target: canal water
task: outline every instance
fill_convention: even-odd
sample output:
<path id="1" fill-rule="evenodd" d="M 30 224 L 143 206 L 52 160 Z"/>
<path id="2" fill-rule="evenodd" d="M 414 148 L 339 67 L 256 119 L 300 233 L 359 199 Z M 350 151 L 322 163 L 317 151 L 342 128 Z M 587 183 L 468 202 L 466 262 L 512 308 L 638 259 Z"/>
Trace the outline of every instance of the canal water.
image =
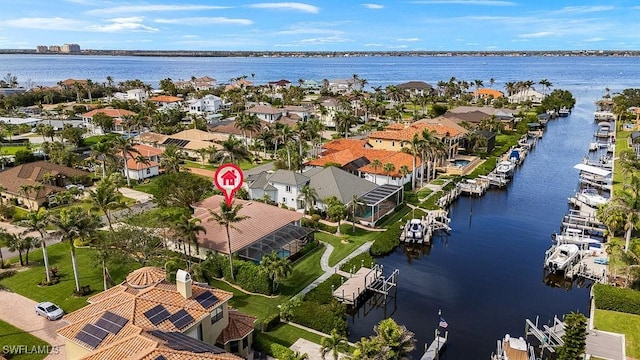
<path id="1" fill-rule="evenodd" d="M 398 248 L 391 255 L 377 259 L 389 274 L 394 268 L 400 271 L 397 299 L 389 301 L 386 307 L 378 308 L 366 306 L 356 315 L 350 318 L 350 341 L 358 341 L 361 337 L 371 335 L 373 327 L 382 319 L 390 316 L 416 334 L 418 349 L 411 355 L 419 359 L 425 343 L 433 341 L 438 321 L 438 310 L 442 310 L 442 315 L 448 324 L 449 340 L 443 359 L 486 359 L 495 351 L 496 341 L 508 333 L 514 337 L 524 336 L 525 318 L 535 320 L 538 316 L 542 324 L 573 310 L 588 314 L 589 289 L 585 285 L 569 284 L 547 285 L 544 280 L 543 271 L 544 252 L 551 245 L 551 234 L 559 230 L 562 218 L 568 208 L 567 199 L 576 191 L 578 184 L 578 171 L 573 168 L 587 152 L 595 127 L 593 116 L 595 98 L 581 98 L 570 117 L 551 120 L 544 135 L 516 172 L 513 181 L 504 189 L 490 191 L 481 198 L 460 197 L 450 208 L 452 230 L 449 236 L 436 238 L 432 247 Z"/>

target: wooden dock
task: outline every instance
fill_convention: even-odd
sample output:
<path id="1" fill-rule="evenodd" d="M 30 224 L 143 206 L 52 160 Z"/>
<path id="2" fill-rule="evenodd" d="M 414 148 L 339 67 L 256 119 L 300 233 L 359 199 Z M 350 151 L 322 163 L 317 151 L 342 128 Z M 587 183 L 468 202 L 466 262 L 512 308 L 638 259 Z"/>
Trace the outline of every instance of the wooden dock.
<path id="1" fill-rule="evenodd" d="M 428 348 L 425 343 L 425 351 L 420 360 L 434 360 L 438 358 L 440 353 L 446 344 L 448 336 L 448 332 L 445 332 L 443 337 L 438 334 L 438 330 L 435 331 L 435 338 Z"/>
<path id="2" fill-rule="evenodd" d="M 471 196 L 481 196 L 489 189 L 490 185 L 489 180 L 481 178 L 476 179 L 467 179 L 466 181 L 458 183 L 457 186 L 462 194 L 465 194 Z"/>
<path id="3" fill-rule="evenodd" d="M 383 274 L 383 267 L 380 265 L 376 265 L 371 269 L 362 266 L 355 274 L 341 274 L 348 277 L 346 281 L 339 287 L 333 291 L 333 296 L 339 301 L 347 305 L 358 306 L 358 301 L 367 291 L 371 291 L 383 294 L 386 297 L 392 289 L 396 288 L 397 284 L 397 278 L 399 274 L 398 268 L 390 275 L 385 278 Z"/>
<path id="4" fill-rule="evenodd" d="M 563 217 L 562 224 L 563 228 L 573 228 L 591 232 L 594 233 L 603 234 L 606 229 L 606 226 L 598 220 L 594 213 L 575 211 L 571 211 Z"/>

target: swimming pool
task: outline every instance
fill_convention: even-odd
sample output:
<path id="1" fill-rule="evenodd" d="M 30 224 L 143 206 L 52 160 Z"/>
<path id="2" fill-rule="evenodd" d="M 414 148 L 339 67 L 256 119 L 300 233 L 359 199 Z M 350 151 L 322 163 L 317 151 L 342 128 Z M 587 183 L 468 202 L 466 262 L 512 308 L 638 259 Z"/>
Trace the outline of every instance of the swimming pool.
<path id="1" fill-rule="evenodd" d="M 470 162 L 469 160 L 463 159 L 455 159 L 453 163 L 455 166 L 459 167 L 463 167 L 467 166 Z"/>

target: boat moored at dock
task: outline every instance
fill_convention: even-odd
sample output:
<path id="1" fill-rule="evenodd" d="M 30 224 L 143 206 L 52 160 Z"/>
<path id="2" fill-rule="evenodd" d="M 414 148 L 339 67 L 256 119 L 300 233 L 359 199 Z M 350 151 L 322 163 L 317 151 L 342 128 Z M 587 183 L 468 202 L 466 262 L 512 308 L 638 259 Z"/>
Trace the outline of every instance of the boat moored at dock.
<path id="1" fill-rule="evenodd" d="M 552 246 L 545 254 L 545 267 L 551 271 L 556 272 L 564 271 L 568 269 L 579 260 L 580 254 L 580 250 L 578 246 L 574 244 L 561 244 Z"/>
<path id="2" fill-rule="evenodd" d="M 522 337 L 517 338 L 513 338 L 508 334 L 506 334 L 503 339 L 497 341 L 497 345 L 496 352 L 491 356 L 491 360 L 536 360 L 534 350 L 532 346 L 528 344 L 526 340 Z"/>

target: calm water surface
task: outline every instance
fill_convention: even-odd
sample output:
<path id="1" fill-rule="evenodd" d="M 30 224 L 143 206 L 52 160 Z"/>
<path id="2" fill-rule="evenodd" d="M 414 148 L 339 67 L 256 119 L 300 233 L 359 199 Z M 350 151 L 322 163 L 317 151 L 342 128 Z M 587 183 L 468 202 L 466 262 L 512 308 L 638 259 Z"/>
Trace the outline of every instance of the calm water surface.
<path id="1" fill-rule="evenodd" d="M 398 248 L 394 253 L 378 260 L 389 271 L 400 269 L 396 308 L 389 304 L 386 313 L 415 333 L 420 348 L 432 340 L 439 308 L 449 324 L 450 342 L 443 359 L 486 359 L 495 349 L 495 342 L 506 333 L 522 337 L 524 330 L 524 319 L 539 316 L 542 322 L 571 311 L 588 312 L 588 289 L 574 286 L 570 289 L 547 286 L 543 281 L 542 265 L 544 252 L 550 245 L 550 234 L 559 230 L 561 219 L 567 208 L 567 198 L 576 190 L 578 174 L 572 167 L 586 152 L 594 130 L 592 115 L 594 108 L 593 102 L 602 96 L 607 86 L 613 92 L 638 85 L 635 80 L 640 78 L 640 58 L 556 57 L 459 57 L 443 58 L 423 57 L 313 58 L 164 58 L 0 55 L 0 74 L 11 72 L 23 83 L 27 80 L 40 85 L 52 85 L 66 78 L 90 78 L 95 82 L 104 82 L 109 75 L 117 82 L 137 78 L 157 87 L 160 80 L 168 77 L 175 80 L 207 75 L 221 82 L 243 75 L 259 84 L 284 78 L 296 83 L 299 78 L 316 80 L 351 77 L 354 73 L 366 79 L 370 86 L 385 86 L 412 80 L 423 80 L 432 84 L 453 77 L 469 81 L 481 78 L 487 86 L 491 77 L 495 79 L 495 88 L 501 88 L 508 81 L 549 79 L 555 87 L 570 90 L 579 102 L 571 116 L 550 122 L 543 139 L 529 155 L 506 190 L 491 191 L 482 198 L 460 198 L 450 209 L 452 231 L 450 236 L 436 240 L 433 246 L 409 253 L 405 248 Z M 374 325 L 386 316 L 384 309 L 374 309 L 364 316 L 363 311 L 350 319 L 350 341 L 357 341 L 360 337 L 372 335 Z"/>

